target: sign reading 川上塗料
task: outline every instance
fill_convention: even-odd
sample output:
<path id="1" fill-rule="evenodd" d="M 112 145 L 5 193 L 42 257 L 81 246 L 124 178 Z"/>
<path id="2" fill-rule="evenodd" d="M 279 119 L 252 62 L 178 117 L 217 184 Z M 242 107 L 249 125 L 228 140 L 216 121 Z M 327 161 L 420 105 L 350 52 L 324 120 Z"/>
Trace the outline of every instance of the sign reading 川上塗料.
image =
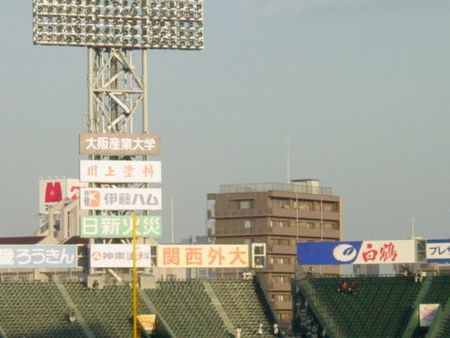
<path id="1" fill-rule="evenodd" d="M 234 268 L 249 267 L 250 261 L 248 245 L 224 245 L 158 245 L 157 252 L 157 266 L 168 268 L 172 267 L 175 268 Z"/>
<path id="2" fill-rule="evenodd" d="M 335 242 L 302 242 L 297 244 L 297 260 L 298 264 L 307 265 L 326 265 L 349 264 L 382 264 L 405 263 L 416 263 L 416 242 L 413 240 L 387 240 L 385 241 L 357 241 Z"/>
<path id="3" fill-rule="evenodd" d="M 94 244 L 90 246 L 90 266 L 94 268 L 129 268 L 133 266 L 133 246 L 130 244 Z M 137 244 L 137 267 L 151 267 L 150 245 Z"/>
<path id="4" fill-rule="evenodd" d="M 80 181 L 85 182 L 110 183 L 161 183 L 161 161 L 137 161 L 87 160 L 80 160 Z"/>
<path id="5" fill-rule="evenodd" d="M 450 263 L 450 239 L 433 239 L 426 241 L 426 258 L 428 263 Z"/>
<path id="6" fill-rule="evenodd" d="M 132 238 L 132 216 L 84 216 L 80 218 L 80 237 L 87 238 Z M 144 215 L 139 215 L 137 219 L 137 236 L 145 238 L 161 238 L 161 216 L 152 215 L 148 216 Z"/>
<path id="7" fill-rule="evenodd" d="M 73 245 L 0 245 L 0 269 L 28 269 L 49 268 L 53 269 L 58 268 L 75 268 L 78 266 L 77 255 L 77 246 Z"/>
<path id="8" fill-rule="evenodd" d="M 157 134 L 150 134 L 112 133 L 80 133 L 79 144 L 80 154 L 91 155 L 125 156 L 133 156 L 160 155 L 160 136 Z"/>
<path id="9" fill-rule="evenodd" d="M 80 209 L 85 210 L 161 210 L 161 188 L 82 188 L 80 191 L 80 196 L 79 200 L 80 204 Z"/>

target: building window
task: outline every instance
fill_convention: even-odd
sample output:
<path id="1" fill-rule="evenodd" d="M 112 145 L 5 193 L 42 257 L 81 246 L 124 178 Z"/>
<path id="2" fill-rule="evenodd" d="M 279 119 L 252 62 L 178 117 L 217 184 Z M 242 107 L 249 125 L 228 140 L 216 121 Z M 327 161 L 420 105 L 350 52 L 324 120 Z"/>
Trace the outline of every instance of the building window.
<path id="1" fill-rule="evenodd" d="M 276 238 L 271 240 L 272 245 L 280 245 L 289 246 L 291 243 L 292 242 L 288 239 L 282 239 Z"/>
<path id="2" fill-rule="evenodd" d="M 289 227 L 289 221 L 285 220 L 270 220 L 269 225 L 271 227 Z"/>
<path id="3" fill-rule="evenodd" d="M 279 312 L 278 315 L 280 320 L 284 321 L 288 321 L 292 320 L 292 318 L 291 313 L 283 312 Z"/>
<path id="4" fill-rule="evenodd" d="M 284 302 L 291 301 L 291 295 L 289 294 L 274 294 L 274 298 L 273 296 L 274 301 L 280 302 Z"/>
<path id="5" fill-rule="evenodd" d="M 339 230 L 339 226 L 337 222 L 332 222 L 331 221 L 323 223 L 323 228 L 327 230 Z"/>
<path id="6" fill-rule="evenodd" d="M 272 257 L 270 258 L 271 264 L 282 264 L 282 265 L 286 264 L 290 264 L 290 258 L 286 257 Z"/>
<path id="7" fill-rule="evenodd" d="M 281 275 L 279 276 L 273 276 L 272 278 L 272 282 L 275 283 L 289 283 L 291 278 L 290 276 L 285 275 Z"/>
<path id="8" fill-rule="evenodd" d="M 238 201 L 237 202 L 237 208 L 240 209 L 253 209 L 254 207 L 254 200 L 240 200 Z"/>
<path id="9" fill-rule="evenodd" d="M 249 229 L 254 228 L 254 220 L 244 220 L 244 229 Z"/>

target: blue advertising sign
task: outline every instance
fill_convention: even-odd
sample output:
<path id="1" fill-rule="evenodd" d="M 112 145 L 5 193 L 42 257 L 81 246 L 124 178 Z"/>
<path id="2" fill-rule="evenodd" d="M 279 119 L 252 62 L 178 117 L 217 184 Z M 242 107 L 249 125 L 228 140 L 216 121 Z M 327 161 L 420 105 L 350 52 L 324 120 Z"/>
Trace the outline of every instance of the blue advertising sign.
<path id="1" fill-rule="evenodd" d="M 414 240 L 385 240 L 381 241 L 364 241 L 322 242 L 303 242 L 297 244 L 297 260 L 298 264 L 311 265 L 326 265 L 349 264 L 382 264 L 405 263 L 414 263 L 416 260 L 416 246 Z"/>
<path id="2" fill-rule="evenodd" d="M 0 269 L 17 269 L 60 268 L 75 268 L 78 266 L 77 255 L 77 245 L 0 245 Z"/>
<path id="3" fill-rule="evenodd" d="M 327 265 L 348 264 L 352 264 L 356 259 L 363 241 L 350 241 L 348 242 L 303 242 L 297 244 L 297 263 L 305 265 Z"/>
<path id="4" fill-rule="evenodd" d="M 433 240 L 427 240 L 426 247 L 426 257 L 428 263 L 450 263 L 450 239 L 435 239 Z"/>

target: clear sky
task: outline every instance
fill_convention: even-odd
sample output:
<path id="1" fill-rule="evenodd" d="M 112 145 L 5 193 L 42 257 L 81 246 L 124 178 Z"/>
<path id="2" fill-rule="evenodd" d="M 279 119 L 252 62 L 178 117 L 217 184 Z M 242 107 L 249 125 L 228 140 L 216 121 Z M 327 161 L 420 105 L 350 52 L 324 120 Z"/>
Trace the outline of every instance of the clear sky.
<path id="1" fill-rule="evenodd" d="M 169 240 L 170 198 L 174 198 L 175 239 L 179 240 L 191 234 L 204 234 L 206 194 L 219 191 L 220 184 L 268 182 L 286 182 L 287 139 L 291 148 L 290 167 L 291 178 L 316 178 L 343 198 L 344 239 L 401 239 L 410 236 L 411 218 L 415 218 L 416 234 L 435 238 L 450 237 L 450 2 L 446 0 L 205 0 L 205 49 L 199 52 L 151 51 L 150 68 L 151 101 L 150 112 L 151 130 L 161 134 L 162 145 L 165 240 Z M 86 107 L 86 49 L 32 46 L 32 1 L 8 1 L 8 7 L 0 12 L 1 60 L 0 105 L 1 116 L 0 139 L 3 150 L 3 159 L 0 169 L 2 184 L 0 191 L 0 236 L 30 235 L 37 227 L 38 178 L 56 175 L 78 177 L 78 134 L 86 130 L 82 120 Z"/>

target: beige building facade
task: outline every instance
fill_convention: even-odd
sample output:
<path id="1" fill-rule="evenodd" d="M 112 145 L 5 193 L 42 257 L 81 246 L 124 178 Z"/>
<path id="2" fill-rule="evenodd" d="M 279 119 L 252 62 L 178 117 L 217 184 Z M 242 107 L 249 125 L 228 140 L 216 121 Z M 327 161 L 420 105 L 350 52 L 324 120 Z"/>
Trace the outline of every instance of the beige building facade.
<path id="1" fill-rule="evenodd" d="M 321 187 L 318 180 L 295 180 L 288 184 L 257 184 L 223 185 L 220 189 L 220 193 L 208 194 L 208 206 L 209 234 L 217 244 L 265 243 L 267 256 L 265 268 L 258 271 L 263 288 L 279 321 L 288 325 L 292 319 L 292 308 L 291 279 L 302 269 L 309 269 L 309 267 L 299 267 L 296 263 L 296 243 L 300 241 L 339 241 L 342 237 L 342 226 L 341 197 L 332 194 L 331 188 Z M 313 267 L 315 273 L 339 273 L 339 267 Z"/>

